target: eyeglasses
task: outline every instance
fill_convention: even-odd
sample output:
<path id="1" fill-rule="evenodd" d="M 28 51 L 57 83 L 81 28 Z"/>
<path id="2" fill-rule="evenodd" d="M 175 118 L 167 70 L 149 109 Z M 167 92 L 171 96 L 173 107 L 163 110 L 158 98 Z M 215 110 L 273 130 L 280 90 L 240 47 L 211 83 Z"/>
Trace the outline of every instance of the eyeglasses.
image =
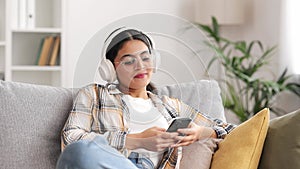
<path id="1" fill-rule="evenodd" d="M 148 51 L 143 51 L 133 54 L 127 54 L 123 56 L 119 62 L 114 62 L 116 63 L 120 63 L 120 67 L 121 66 L 128 71 L 130 71 L 134 70 L 138 68 L 151 68 L 153 65 L 153 55 L 147 50 Z"/>

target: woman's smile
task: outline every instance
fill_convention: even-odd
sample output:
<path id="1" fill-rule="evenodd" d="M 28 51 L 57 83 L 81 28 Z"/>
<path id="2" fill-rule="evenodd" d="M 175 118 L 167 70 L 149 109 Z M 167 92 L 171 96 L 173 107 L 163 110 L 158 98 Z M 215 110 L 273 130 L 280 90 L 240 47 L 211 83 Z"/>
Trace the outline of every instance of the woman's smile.
<path id="1" fill-rule="evenodd" d="M 140 79 L 144 78 L 147 74 L 148 73 L 140 73 L 136 75 L 135 74 L 134 78 L 139 78 Z"/>

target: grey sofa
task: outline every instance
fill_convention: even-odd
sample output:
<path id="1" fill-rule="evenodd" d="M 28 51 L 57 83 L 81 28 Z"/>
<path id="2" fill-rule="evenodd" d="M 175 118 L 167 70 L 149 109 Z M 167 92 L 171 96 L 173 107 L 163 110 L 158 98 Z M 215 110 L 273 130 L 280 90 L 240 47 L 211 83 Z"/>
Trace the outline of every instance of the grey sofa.
<path id="1" fill-rule="evenodd" d="M 12 82 L 0 81 L 0 126 L 1 130 L 0 135 L 0 169 L 15 169 L 19 168 L 30 169 L 54 169 L 55 165 L 60 153 L 60 133 L 65 121 L 72 106 L 72 104 L 78 90 L 63 88 Z M 205 113 L 213 117 L 225 120 L 220 91 L 218 84 L 214 81 L 201 80 L 201 81 L 172 85 L 161 87 L 156 91 L 159 95 L 164 94 L 181 99 L 192 106 Z M 300 154 L 295 153 L 296 157 Z M 267 158 L 265 161 L 271 160 Z M 294 126 L 299 128 L 299 125 Z M 299 145 L 297 142 L 299 152 Z"/>

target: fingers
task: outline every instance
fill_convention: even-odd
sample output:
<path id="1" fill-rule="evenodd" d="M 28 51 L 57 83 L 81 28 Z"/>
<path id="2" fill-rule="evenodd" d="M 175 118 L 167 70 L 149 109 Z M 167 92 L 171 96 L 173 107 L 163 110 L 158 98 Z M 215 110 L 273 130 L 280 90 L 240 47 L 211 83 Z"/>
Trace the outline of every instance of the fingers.
<path id="1" fill-rule="evenodd" d="M 171 146 L 173 147 L 177 147 L 190 145 L 191 144 L 198 140 L 198 134 L 196 129 L 194 128 L 187 128 L 183 129 L 178 129 L 178 131 L 180 134 L 184 134 L 184 136 L 177 136 L 176 140 L 181 140 L 174 145 Z"/>
<path id="2" fill-rule="evenodd" d="M 161 137 L 164 139 L 176 139 L 176 137 L 177 137 L 179 133 L 177 132 L 165 132 L 161 134 Z"/>
<path id="3" fill-rule="evenodd" d="M 194 142 L 181 142 L 171 145 L 171 149 L 172 148 L 178 147 L 187 146 L 193 143 Z"/>
<path id="4" fill-rule="evenodd" d="M 177 140 L 178 142 L 177 137 L 179 133 L 177 132 L 163 132 L 159 134 L 158 140 L 160 140 L 157 142 L 165 143 L 169 143 L 173 144 L 177 142 Z"/>
<path id="5" fill-rule="evenodd" d="M 165 145 L 166 147 L 170 147 L 171 145 L 175 144 L 179 141 L 178 138 L 178 134 L 180 133 L 176 132 L 170 132 L 172 133 L 166 132 L 164 132 L 166 133 L 162 133 L 161 138 L 161 143 Z"/>
<path id="6" fill-rule="evenodd" d="M 177 131 L 182 134 L 186 135 L 190 135 L 195 134 L 195 130 L 194 130 L 191 128 L 187 128 L 183 129 L 178 129 Z"/>
<path id="7" fill-rule="evenodd" d="M 211 137 L 214 133 L 214 130 L 212 128 L 200 126 L 194 126 L 191 128 L 184 129 L 180 129 L 177 131 L 186 135 L 193 135 L 195 136 L 197 140 L 203 139 Z"/>
<path id="8" fill-rule="evenodd" d="M 178 140 L 176 140 L 176 136 L 178 135 L 177 131 L 176 133 L 163 133 L 159 135 L 161 136 L 154 138 L 156 137 L 153 137 L 152 144 L 154 144 L 154 151 L 161 151 L 165 149 L 170 147 L 178 142 Z"/>

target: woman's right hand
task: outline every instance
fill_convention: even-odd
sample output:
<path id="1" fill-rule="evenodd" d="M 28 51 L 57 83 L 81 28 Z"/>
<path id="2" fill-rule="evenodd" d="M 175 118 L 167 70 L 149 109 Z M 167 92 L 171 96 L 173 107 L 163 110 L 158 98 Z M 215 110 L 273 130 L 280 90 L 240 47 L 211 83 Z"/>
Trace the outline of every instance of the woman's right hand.
<path id="1" fill-rule="evenodd" d="M 143 148 L 150 151 L 161 151 L 173 145 L 179 141 L 175 137 L 178 136 L 178 132 L 166 132 L 166 129 L 157 127 L 152 127 L 148 129 L 147 129 L 140 133 L 130 134 L 127 135 L 126 142 L 126 146 L 128 149 L 132 149 Z"/>

